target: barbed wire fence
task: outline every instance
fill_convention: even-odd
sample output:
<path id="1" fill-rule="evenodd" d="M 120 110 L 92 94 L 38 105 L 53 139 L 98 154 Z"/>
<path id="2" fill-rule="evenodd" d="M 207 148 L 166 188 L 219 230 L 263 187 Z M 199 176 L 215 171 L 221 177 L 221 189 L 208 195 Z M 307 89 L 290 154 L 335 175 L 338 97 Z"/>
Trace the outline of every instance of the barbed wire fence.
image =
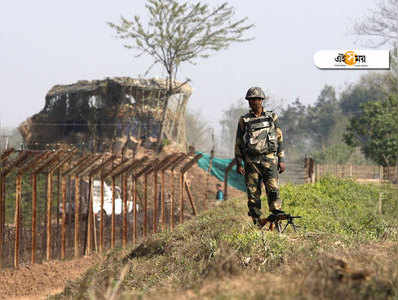
<path id="1" fill-rule="evenodd" d="M 77 257 L 88 254 L 94 251 L 102 252 L 110 248 L 126 246 L 159 231 L 173 230 L 176 225 L 207 207 L 205 194 L 200 190 L 193 190 L 187 179 L 187 173 L 202 155 L 188 155 L 184 153 L 165 154 L 151 159 L 147 157 L 135 158 L 112 153 L 99 153 L 81 152 L 75 148 L 51 150 L 22 150 L 8 149 L 0 154 L 0 267 L 17 267 L 21 264 L 36 263 L 47 260 Z"/>

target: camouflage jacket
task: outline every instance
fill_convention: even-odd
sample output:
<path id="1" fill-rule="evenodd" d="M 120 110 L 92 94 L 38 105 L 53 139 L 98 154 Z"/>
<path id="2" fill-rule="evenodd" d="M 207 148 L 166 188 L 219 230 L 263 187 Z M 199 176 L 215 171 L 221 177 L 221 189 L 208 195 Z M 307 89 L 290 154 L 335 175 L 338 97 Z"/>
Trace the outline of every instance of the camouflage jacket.
<path id="1" fill-rule="evenodd" d="M 249 118 L 256 118 L 255 114 L 251 110 L 250 112 L 240 117 L 237 129 L 235 147 L 235 158 L 238 165 L 242 165 L 242 163 L 245 159 L 246 147 L 244 139 L 245 129 L 245 124 L 244 119 Z M 273 112 L 268 112 L 271 113 L 276 132 L 277 140 L 277 149 L 276 153 L 279 162 L 284 162 L 283 136 L 282 131 L 279 124 L 279 120 L 277 114 Z M 252 157 L 247 153 L 247 159 L 258 159 L 258 157 Z M 265 116 L 265 112 L 263 111 L 261 116 Z M 272 157 L 275 153 L 271 153 Z M 266 156 L 268 155 L 263 155 Z"/>

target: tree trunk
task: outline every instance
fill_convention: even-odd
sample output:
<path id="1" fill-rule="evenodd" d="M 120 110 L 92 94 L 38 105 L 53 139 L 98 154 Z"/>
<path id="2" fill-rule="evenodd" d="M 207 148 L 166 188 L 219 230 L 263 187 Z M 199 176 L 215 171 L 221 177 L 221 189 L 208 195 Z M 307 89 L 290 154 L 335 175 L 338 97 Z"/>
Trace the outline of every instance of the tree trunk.
<path id="1" fill-rule="evenodd" d="M 162 147 L 162 141 L 164 134 L 165 123 L 167 111 L 168 103 L 169 99 L 172 94 L 173 86 L 173 75 L 171 71 L 168 74 L 168 90 L 165 98 L 162 112 L 162 116 L 161 120 L 159 133 L 158 135 L 158 139 L 157 143 L 158 143 L 157 147 L 157 151 L 160 152 Z"/>

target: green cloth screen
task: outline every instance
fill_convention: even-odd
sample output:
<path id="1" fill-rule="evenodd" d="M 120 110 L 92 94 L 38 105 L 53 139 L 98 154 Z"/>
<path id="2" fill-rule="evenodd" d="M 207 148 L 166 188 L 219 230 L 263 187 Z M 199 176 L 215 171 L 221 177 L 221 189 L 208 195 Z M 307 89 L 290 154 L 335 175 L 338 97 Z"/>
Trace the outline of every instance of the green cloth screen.
<path id="1" fill-rule="evenodd" d="M 231 163 L 232 159 L 223 159 L 214 157 L 212 164 L 211 174 L 220 180 L 224 182 L 225 170 L 230 163 Z M 229 173 L 228 176 L 228 185 L 229 185 L 239 190 L 246 192 L 246 188 L 245 181 L 243 176 L 237 173 L 236 164 Z M 210 155 L 201 152 L 197 152 L 203 154 L 202 158 L 199 159 L 198 163 L 199 167 L 206 171 L 208 170 L 210 161 Z"/>

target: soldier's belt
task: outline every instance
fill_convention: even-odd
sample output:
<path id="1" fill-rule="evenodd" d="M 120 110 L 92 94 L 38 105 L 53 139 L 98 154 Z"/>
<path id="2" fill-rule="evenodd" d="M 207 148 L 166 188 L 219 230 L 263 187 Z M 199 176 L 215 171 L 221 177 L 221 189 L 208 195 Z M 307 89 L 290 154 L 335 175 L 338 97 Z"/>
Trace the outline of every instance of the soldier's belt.
<path id="1" fill-rule="evenodd" d="M 258 155 L 248 154 L 246 157 L 247 162 L 273 162 L 273 160 L 276 156 L 276 152 L 272 152 L 272 153 Z M 273 153 L 273 158 L 268 157 L 266 157 Z"/>

